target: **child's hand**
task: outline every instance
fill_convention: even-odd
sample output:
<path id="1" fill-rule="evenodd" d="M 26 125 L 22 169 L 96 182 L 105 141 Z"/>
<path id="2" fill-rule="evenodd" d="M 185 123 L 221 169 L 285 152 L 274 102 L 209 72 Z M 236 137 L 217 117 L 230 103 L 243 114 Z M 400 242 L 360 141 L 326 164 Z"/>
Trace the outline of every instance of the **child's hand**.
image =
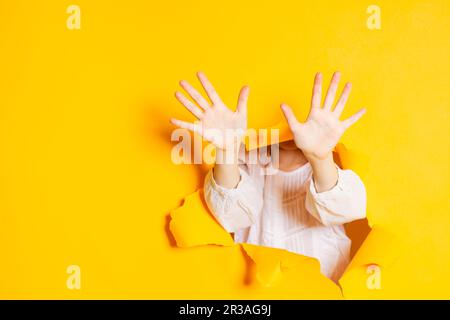
<path id="1" fill-rule="evenodd" d="M 183 121 L 176 119 L 171 119 L 171 122 L 175 125 L 200 134 L 203 138 L 211 142 L 218 148 L 224 150 L 234 150 L 240 146 L 241 140 L 247 128 L 247 103 L 249 92 L 249 88 L 245 85 L 240 92 L 236 111 L 230 110 L 222 101 L 212 85 L 204 74 L 200 72 L 196 74 L 212 103 L 208 101 L 195 89 L 186 81 L 181 81 L 180 85 L 190 96 L 196 103 L 191 102 L 186 96 L 179 92 L 176 92 L 175 96 L 199 121 L 192 123 Z"/>
<path id="2" fill-rule="evenodd" d="M 310 112 L 305 123 L 300 123 L 296 118 L 291 108 L 284 104 L 281 107 L 286 118 L 290 128 L 293 133 L 295 142 L 298 148 L 300 148 L 309 160 L 315 159 L 320 160 L 329 157 L 334 148 L 345 131 L 353 124 L 362 117 L 366 110 L 362 109 L 347 119 L 342 121 L 338 120 L 341 114 L 347 101 L 351 88 L 350 82 L 346 84 L 340 97 L 334 109 L 332 109 L 340 77 L 340 72 L 335 72 L 331 81 L 323 106 L 321 108 L 322 77 L 322 73 L 317 73 L 315 78 Z"/>

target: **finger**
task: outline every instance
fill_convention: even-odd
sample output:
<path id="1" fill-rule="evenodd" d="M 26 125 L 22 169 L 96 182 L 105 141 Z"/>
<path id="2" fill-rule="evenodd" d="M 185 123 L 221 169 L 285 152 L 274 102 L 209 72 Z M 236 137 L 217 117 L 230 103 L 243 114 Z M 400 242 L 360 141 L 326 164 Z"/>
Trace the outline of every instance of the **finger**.
<path id="1" fill-rule="evenodd" d="M 198 124 L 188 122 L 173 118 L 169 121 L 174 125 L 184 129 L 186 129 L 199 134 L 202 135 L 202 127 Z"/>
<path id="2" fill-rule="evenodd" d="M 192 98 L 200 107 L 206 110 L 206 109 L 210 108 L 210 105 L 208 101 L 193 87 L 187 81 L 183 80 L 181 82 L 180 80 L 180 85 Z"/>
<path id="3" fill-rule="evenodd" d="M 329 88 L 328 88 L 326 97 L 324 103 L 324 109 L 327 110 L 331 110 L 335 97 L 338 86 L 341 76 L 340 72 L 335 72 L 331 80 Z"/>
<path id="4" fill-rule="evenodd" d="M 299 123 L 296 118 L 291 108 L 287 105 L 282 103 L 281 108 L 291 130 L 292 130 L 297 127 Z"/>
<path id="5" fill-rule="evenodd" d="M 363 108 L 357 112 L 347 119 L 343 121 L 342 122 L 343 125 L 345 129 L 347 129 L 352 125 L 358 121 L 366 112 L 366 110 L 367 109 Z"/>
<path id="6" fill-rule="evenodd" d="M 351 87 L 352 87 L 351 83 L 347 83 L 345 86 L 333 112 L 336 116 L 338 118 L 340 117 L 342 113 L 349 96 L 351 91 Z"/>
<path id="7" fill-rule="evenodd" d="M 197 76 L 203 87 L 208 96 L 214 105 L 222 102 L 219 96 L 213 86 L 208 79 L 204 73 L 198 71 Z"/>
<path id="8" fill-rule="evenodd" d="M 180 92 L 176 91 L 175 96 L 179 102 L 185 106 L 194 116 L 200 120 L 203 118 L 203 113 L 201 109 L 192 102 Z"/>
<path id="9" fill-rule="evenodd" d="M 238 112 L 242 114 L 247 115 L 247 106 L 250 89 L 248 86 L 244 86 L 240 91 L 238 99 L 237 109 L 237 113 Z"/>
<path id="10" fill-rule="evenodd" d="M 322 85 L 322 74 L 319 72 L 318 72 L 315 77 L 313 88 L 313 92 L 311 104 L 311 108 L 320 108 L 321 103 Z"/>

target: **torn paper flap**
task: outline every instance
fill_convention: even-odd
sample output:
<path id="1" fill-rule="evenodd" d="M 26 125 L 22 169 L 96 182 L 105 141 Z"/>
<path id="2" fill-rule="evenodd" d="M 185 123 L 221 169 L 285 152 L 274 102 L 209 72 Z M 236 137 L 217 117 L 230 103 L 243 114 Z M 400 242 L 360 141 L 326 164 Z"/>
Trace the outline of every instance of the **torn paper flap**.
<path id="1" fill-rule="evenodd" d="M 319 274 L 320 267 L 319 263 L 316 259 L 293 253 L 280 249 L 255 245 L 242 243 L 241 246 L 254 263 L 256 268 L 255 273 L 256 280 L 264 287 L 272 287 L 280 283 L 285 272 L 289 269 L 300 268 L 313 264 Z"/>
<path id="2" fill-rule="evenodd" d="M 372 229 L 360 248 L 355 255 L 347 269 L 347 272 L 354 268 L 362 267 L 363 266 L 376 265 L 385 269 L 390 267 L 400 255 L 405 248 L 405 244 L 401 239 L 385 229 L 377 225 L 372 227 Z"/>
<path id="3" fill-rule="evenodd" d="M 184 202 L 181 206 L 170 213 L 171 219 L 169 227 L 171 232 L 175 239 L 178 247 L 188 247 L 212 244 L 214 245 L 229 246 L 234 245 L 234 241 L 231 235 L 223 229 L 208 210 L 203 198 L 203 189 L 199 190 L 185 198 Z"/>

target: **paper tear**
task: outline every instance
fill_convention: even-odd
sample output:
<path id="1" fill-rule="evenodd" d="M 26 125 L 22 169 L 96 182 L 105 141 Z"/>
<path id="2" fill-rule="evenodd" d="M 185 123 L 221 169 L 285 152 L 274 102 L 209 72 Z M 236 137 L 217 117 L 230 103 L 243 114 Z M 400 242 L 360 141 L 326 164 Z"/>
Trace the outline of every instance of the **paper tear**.
<path id="1" fill-rule="evenodd" d="M 245 252 L 252 260 L 255 264 L 256 268 L 255 275 L 256 280 L 264 287 L 271 287 L 280 283 L 284 272 L 288 269 L 300 268 L 302 266 L 308 261 L 315 264 L 318 273 L 320 268 L 319 262 L 316 259 L 297 254 L 281 249 L 273 248 L 250 244 L 242 243 L 241 245 Z"/>
<path id="2" fill-rule="evenodd" d="M 347 149 L 343 143 L 338 143 L 334 149 L 335 153 L 339 156 L 339 161 L 342 169 L 350 169 L 358 174 L 363 180 L 367 176 L 369 172 L 370 162 L 370 158 L 365 154 L 356 151 L 352 149 Z"/>
<path id="3" fill-rule="evenodd" d="M 395 268 L 393 267 L 406 248 L 406 244 L 403 240 L 387 230 L 375 224 L 371 231 L 347 268 L 344 274 L 339 281 L 345 298 L 352 298 L 364 296 L 375 298 L 379 297 L 380 290 L 374 290 L 366 283 L 370 279 L 371 269 L 376 265 L 380 271 L 378 275 L 382 279 L 388 276 L 390 270 Z M 378 279 L 381 285 L 382 280 Z"/>
<path id="4" fill-rule="evenodd" d="M 208 210 L 203 198 L 203 191 L 200 189 L 194 193 L 186 197 L 182 206 L 174 210 L 170 213 L 171 219 L 169 227 L 171 232 L 175 239 L 178 247 L 184 247 L 182 248 L 197 246 L 213 244 L 212 245 L 230 246 L 234 245 L 234 241 L 231 235 L 223 229 Z"/>
<path id="5" fill-rule="evenodd" d="M 375 225 L 372 229 L 360 248 L 355 255 L 347 269 L 347 271 L 357 267 L 373 265 L 377 265 L 385 269 L 389 268 L 395 261 L 397 257 L 399 257 L 401 252 L 405 247 L 405 243 L 401 239 L 382 227 Z"/>
<path id="6" fill-rule="evenodd" d="M 283 282 L 283 278 L 302 283 L 306 281 L 325 281 L 323 285 L 328 282 L 334 283 L 320 273 L 320 263 L 315 259 L 281 249 L 242 243 L 240 245 L 248 257 L 253 261 L 255 268 L 252 269 L 252 277 L 261 287 L 272 288 Z M 170 229 L 179 247 L 183 248 L 206 245 L 236 246 L 232 237 L 215 219 L 208 209 L 203 198 L 203 189 L 199 190 L 185 198 L 183 205 L 171 212 Z M 401 245 L 401 241 L 391 233 L 377 226 L 373 228 L 355 255 L 343 276 L 339 282 L 344 290 L 346 286 L 352 287 L 355 280 L 351 275 L 353 270 L 364 268 L 370 265 L 377 265 L 384 269 L 389 268 L 398 256 Z M 339 165 L 344 169 L 350 168 L 358 172 L 363 179 L 368 167 L 363 162 L 364 157 L 346 149 L 343 144 L 338 144 L 334 150 L 339 161 Z M 286 131 L 283 138 L 290 139 Z"/>

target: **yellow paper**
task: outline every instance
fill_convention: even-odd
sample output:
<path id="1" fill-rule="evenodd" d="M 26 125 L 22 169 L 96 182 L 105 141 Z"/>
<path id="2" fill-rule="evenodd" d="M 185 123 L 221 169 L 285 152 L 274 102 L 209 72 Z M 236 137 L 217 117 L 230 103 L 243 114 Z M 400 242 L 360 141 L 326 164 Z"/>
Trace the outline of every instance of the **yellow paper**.
<path id="1" fill-rule="evenodd" d="M 207 211 L 206 206 L 203 201 L 202 189 L 198 191 L 186 197 L 182 206 L 171 212 L 170 230 L 172 233 L 179 247 L 191 247 L 201 245 L 215 244 L 216 245 L 230 246 L 234 244 L 232 237 L 223 229 L 211 214 Z"/>
<path id="2" fill-rule="evenodd" d="M 179 248 L 171 240 L 168 215 L 186 197 L 202 187 L 206 169 L 200 164 L 177 165 L 171 160 L 173 126 L 168 121 L 172 117 L 194 122 L 195 118 L 173 98 L 179 80 L 185 79 L 201 90 L 194 73 L 200 69 L 207 74 L 225 103 L 234 110 L 239 88 L 247 83 L 251 89 L 248 108 L 248 128 L 262 128 L 285 122 L 279 104 L 288 103 L 302 122 L 308 114 L 314 73 L 322 70 L 326 84 L 336 69 L 343 73 L 339 93 L 347 80 L 354 84 L 342 120 L 365 106 L 367 113 L 343 135 L 342 142 L 354 156 L 342 162 L 361 176 L 367 189 L 369 219 L 375 230 L 381 227 L 405 244 L 399 248 L 392 242 L 369 245 L 365 262 L 381 264 L 381 290 L 367 289 L 367 267 L 354 263 L 341 280 L 345 298 L 401 298 L 450 299 L 449 193 L 450 189 L 448 115 L 450 58 L 449 26 L 450 4 L 449 0 L 378 0 L 374 3 L 352 0 L 299 1 L 295 0 L 265 1 L 112 1 L 100 0 L 54 1 L 0 0 L 0 242 L 3 262 L 0 266 L 0 299 L 46 299 L 211 298 L 234 299 L 267 298 L 340 298 L 340 288 L 320 274 L 316 263 L 303 263 L 300 271 L 282 271 L 282 281 L 266 288 L 257 281 L 245 282 L 254 264 L 240 246 L 196 245 L 209 242 L 228 243 L 211 216 L 199 217 L 189 209 L 180 215 L 181 222 L 191 215 L 218 232 L 201 229 L 183 231 L 179 226 L 180 244 L 196 246 Z M 68 6 L 77 4 L 81 11 L 81 30 L 68 29 Z M 368 29 L 368 5 L 377 4 L 381 11 L 381 29 Z M 77 265 L 81 273 L 81 289 L 70 289 L 66 283 Z M 383 269 L 384 249 L 387 255 L 399 253 L 387 269 Z"/>

